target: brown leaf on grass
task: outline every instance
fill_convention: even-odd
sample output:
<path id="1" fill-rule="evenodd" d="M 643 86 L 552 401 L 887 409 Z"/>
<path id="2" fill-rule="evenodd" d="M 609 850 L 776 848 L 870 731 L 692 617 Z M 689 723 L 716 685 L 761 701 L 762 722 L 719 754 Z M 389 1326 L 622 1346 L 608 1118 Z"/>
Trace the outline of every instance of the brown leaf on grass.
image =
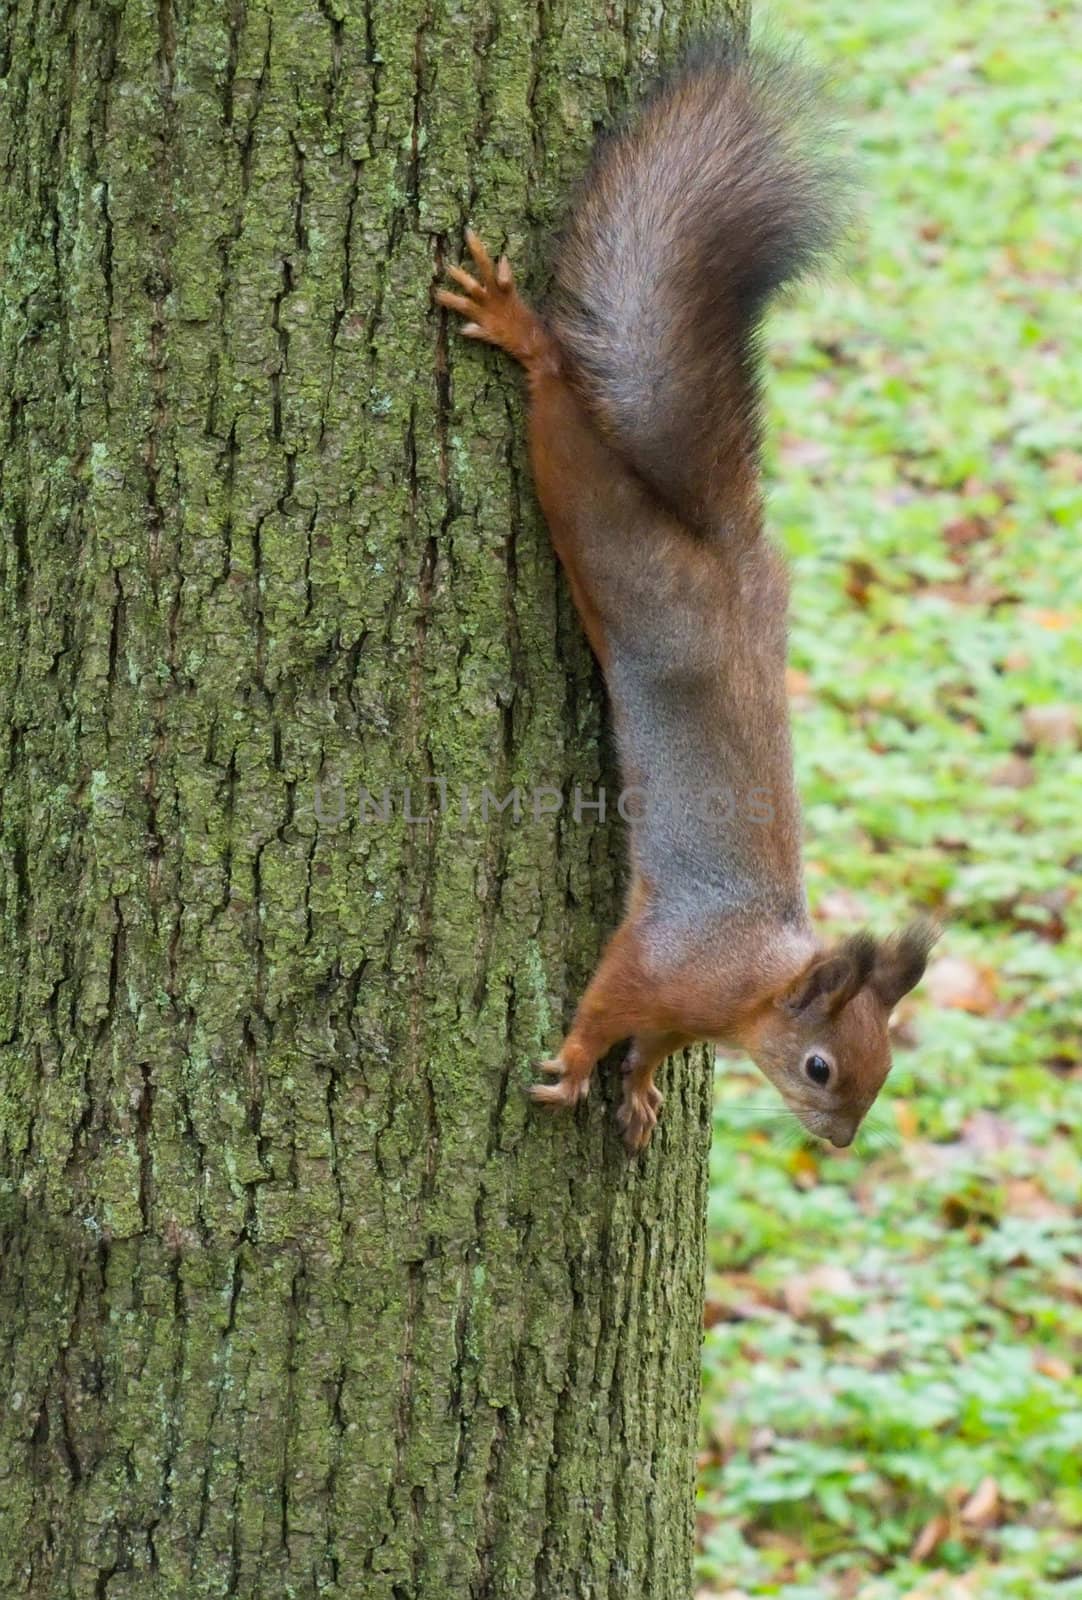
<path id="1" fill-rule="evenodd" d="M 811 706 L 813 699 L 811 688 L 811 680 L 807 673 L 793 667 L 787 667 L 785 677 L 787 694 L 797 710 Z"/>
<path id="2" fill-rule="evenodd" d="M 913 1561 L 924 1562 L 932 1555 L 942 1541 L 947 1538 L 950 1532 L 950 1522 L 947 1516 L 940 1514 L 931 1519 L 924 1527 L 911 1547 L 910 1557 Z"/>
<path id="3" fill-rule="evenodd" d="M 1075 897 L 1075 889 L 1069 885 L 1063 885 L 1040 893 L 1023 893 L 1015 901 L 1004 908 L 1004 913 L 1019 926 L 1029 929 L 1048 941 L 1056 943 L 1061 942 L 1067 933 L 1066 915 Z"/>
<path id="4" fill-rule="evenodd" d="M 831 446 L 824 441 L 784 433 L 779 437 L 777 448 L 780 462 L 784 467 L 794 469 L 819 467 L 829 461 L 833 453 Z"/>
<path id="5" fill-rule="evenodd" d="M 802 1147 L 794 1150 L 787 1161 L 787 1167 L 794 1183 L 798 1188 L 809 1190 L 817 1186 L 820 1180 L 818 1153 Z"/>
<path id="6" fill-rule="evenodd" d="M 990 607 L 1012 602 L 1015 598 L 1010 591 L 979 576 L 970 576 L 965 581 L 924 583 L 917 581 L 913 584 L 923 595 L 939 597 L 957 604 Z"/>
<path id="7" fill-rule="evenodd" d="M 1014 754 L 996 767 L 988 774 L 988 781 L 992 786 L 1010 788 L 1020 790 L 1030 788 L 1037 778 L 1031 762 L 1019 754 Z"/>
<path id="8" fill-rule="evenodd" d="M 1075 451 L 1064 449 L 1054 452 L 1049 458 L 1049 468 L 1053 472 L 1066 477 L 1077 483 L 1082 483 L 1082 453 Z"/>
<path id="9" fill-rule="evenodd" d="M 972 1600 L 980 1594 L 980 1587 L 984 1580 L 983 1569 L 977 1568 L 959 1577 L 952 1577 L 942 1570 L 936 1568 L 930 1572 L 928 1578 L 917 1587 L 906 1591 L 900 1600 Z"/>
<path id="10" fill-rule="evenodd" d="M 876 570 L 869 563 L 859 558 L 853 558 L 848 561 L 846 569 L 845 592 L 854 603 L 865 608 L 869 601 L 871 586 L 879 579 Z"/>
<path id="11" fill-rule="evenodd" d="M 1026 620 L 1031 621 L 1045 630 L 1057 632 L 1066 630 L 1076 625 L 1078 618 L 1077 614 L 1044 608 L 1038 608 L 1025 613 Z"/>
<path id="12" fill-rule="evenodd" d="M 1033 1365 L 1037 1371 L 1056 1382 L 1065 1383 L 1072 1381 L 1074 1374 L 1073 1370 L 1069 1363 L 1061 1358 L 1047 1351 L 1042 1351 L 1034 1354 Z"/>
<path id="13" fill-rule="evenodd" d="M 996 1480 L 990 1476 L 983 1479 L 977 1488 L 961 1508 L 960 1516 L 963 1523 L 967 1528 L 975 1529 L 986 1528 L 992 1525 L 997 1521 L 1000 1509 L 1000 1500 L 998 1486 Z"/>
<path id="14" fill-rule="evenodd" d="M 903 1139 L 909 1141 L 916 1138 L 919 1130 L 919 1121 L 915 1110 L 910 1102 L 900 1099 L 895 1099 L 892 1107 L 897 1128 L 900 1135 Z"/>
<path id="15" fill-rule="evenodd" d="M 855 1280 L 844 1267 L 825 1263 L 804 1273 L 791 1276 L 784 1286 L 783 1297 L 790 1314 L 799 1320 L 808 1314 L 814 1296 L 820 1293 L 842 1296 L 855 1294 L 857 1289 Z"/>
<path id="16" fill-rule="evenodd" d="M 739 1322 L 761 1320 L 777 1315 L 781 1302 L 777 1294 L 764 1286 L 754 1274 L 736 1271 L 711 1277 L 704 1309 L 704 1327 L 711 1328 L 721 1322 Z"/>
<path id="17" fill-rule="evenodd" d="M 784 1533 L 778 1530 L 771 1529 L 765 1531 L 755 1539 L 756 1546 L 765 1552 L 769 1552 L 772 1561 L 777 1563 L 777 1570 L 773 1576 L 784 1580 L 791 1577 L 795 1568 L 809 1559 L 809 1553 L 806 1543 L 796 1536 Z"/>
<path id="18" fill-rule="evenodd" d="M 961 1188 L 944 1196 L 941 1201 L 940 1210 L 945 1225 L 954 1229 L 965 1230 L 971 1242 L 976 1243 L 979 1239 L 983 1227 L 998 1224 L 999 1218 L 992 1189 L 980 1191 L 974 1186 Z M 964 1355 L 960 1349 L 957 1353 L 959 1361 Z M 953 1147 L 956 1151 L 963 1148 L 960 1143 Z"/>
<path id="19" fill-rule="evenodd" d="M 1027 163 L 1051 145 L 1059 135 L 1060 129 L 1058 123 L 1050 118 L 1037 117 L 1033 119 L 1031 136 L 1017 145 L 1012 153 L 1012 160 L 1020 164 Z"/>
<path id="20" fill-rule="evenodd" d="M 989 1110 L 978 1110 L 967 1118 L 962 1127 L 962 1140 L 972 1150 L 983 1155 L 993 1154 L 1021 1141 L 1021 1136 L 1013 1122 Z"/>
<path id="21" fill-rule="evenodd" d="M 1040 748 L 1064 748 L 1074 746 L 1078 742 L 1080 727 L 1079 707 L 1069 704 L 1030 706 L 1022 715 L 1022 724 L 1027 742 Z"/>
<path id="22" fill-rule="evenodd" d="M 936 1006 L 946 1009 L 957 1009 L 980 1015 L 986 1015 L 994 1009 L 998 998 L 997 975 L 992 968 L 980 965 L 963 957 L 949 955 L 938 958 L 929 968 L 925 980 L 925 990 Z"/>
<path id="23" fill-rule="evenodd" d="M 954 517 L 943 526 L 943 538 L 955 559 L 964 562 L 966 548 L 989 538 L 993 530 L 991 523 L 984 517 L 973 515 Z"/>
<path id="24" fill-rule="evenodd" d="M 1007 1180 L 1004 1188 L 1006 1213 L 1033 1219 L 1058 1220 L 1070 1219 L 1073 1215 L 1071 1208 L 1054 1202 L 1035 1180 L 1030 1178 L 1012 1178 Z"/>
<path id="25" fill-rule="evenodd" d="M 892 1044 L 903 1049 L 914 1049 L 919 1041 L 920 1035 L 917 1025 L 918 1009 L 908 999 L 903 999 L 898 1008 L 893 1012 L 888 1020 L 888 1031 Z"/>

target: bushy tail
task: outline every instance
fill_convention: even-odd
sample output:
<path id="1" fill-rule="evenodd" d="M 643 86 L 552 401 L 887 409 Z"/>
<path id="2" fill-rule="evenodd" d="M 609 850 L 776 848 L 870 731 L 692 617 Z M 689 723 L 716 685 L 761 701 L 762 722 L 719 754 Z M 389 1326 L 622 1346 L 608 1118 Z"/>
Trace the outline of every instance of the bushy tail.
<path id="1" fill-rule="evenodd" d="M 746 490 L 756 470 L 760 430 L 757 331 L 771 293 L 815 263 L 836 239 L 839 185 L 836 164 L 827 153 L 817 94 L 805 74 L 784 58 L 728 40 L 700 47 L 621 132 L 604 139 L 597 152 L 559 252 L 553 324 L 582 389 L 614 445 L 667 504 L 701 529 L 718 527 L 734 494 Z"/>

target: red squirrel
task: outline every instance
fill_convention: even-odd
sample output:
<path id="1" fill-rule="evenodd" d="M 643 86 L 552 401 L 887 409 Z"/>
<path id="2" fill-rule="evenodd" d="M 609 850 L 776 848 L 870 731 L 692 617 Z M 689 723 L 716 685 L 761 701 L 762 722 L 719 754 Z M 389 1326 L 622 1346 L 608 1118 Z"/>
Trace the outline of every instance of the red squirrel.
<path id="1" fill-rule="evenodd" d="M 498 346 L 524 366 L 529 384 L 529 447 L 537 492 L 578 613 L 608 684 L 624 780 L 636 793 L 628 903 L 556 1057 L 540 1067 L 556 1081 L 532 1086 L 533 1099 L 550 1107 L 572 1107 L 587 1093 L 595 1063 L 619 1041 L 630 1038 L 619 1119 L 629 1152 L 647 1146 L 663 1100 L 654 1073 L 665 1057 L 694 1041 L 715 1041 L 745 1049 L 809 1131 L 847 1147 L 889 1072 L 888 1015 L 922 976 L 936 929 L 920 920 L 882 942 L 862 931 L 825 950 L 811 927 L 803 882 L 800 813 L 794 787 L 785 671 L 788 586 L 784 562 L 764 534 L 759 459 L 761 420 L 758 332 L 768 298 L 818 259 L 832 242 L 829 165 L 798 138 L 807 98 L 791 66 L 733 40 L 698 50 L 620 133 L 601 142 L 558 252 L 555 299 L 544 320 L 519 297 L 506 256 L 494 263 L 479 237 L 466 231 L 473 269 L 448 268 L 457 289 L 437 291 L 439 303 L 466 318 L 463 334 Z M 770 797 L 757 811 L 742 797 Z"/>

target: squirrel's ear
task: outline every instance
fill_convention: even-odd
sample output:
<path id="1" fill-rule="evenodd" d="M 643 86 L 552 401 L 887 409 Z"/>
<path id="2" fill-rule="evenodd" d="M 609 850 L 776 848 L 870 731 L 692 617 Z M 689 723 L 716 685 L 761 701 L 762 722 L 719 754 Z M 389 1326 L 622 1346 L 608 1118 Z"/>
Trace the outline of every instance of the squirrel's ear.
<path id="1" fill-rule="evenodd" d="M 869 978 L 876 964 L 879 948 L 871 934 L 864 932 L 849 937 L 834 950 L 815 957 L 785 993 L 781 1002 L 787 1010 L 797 1014 L 816 1013 L 824 1017 L 835 1013 L 848 1003 Z"/>
<path id="2" fill-rule="evenodd" d="M 931 920 L 921 919 L 912 923 L 879 945 L 869 985 L 889 1011 L 903 995 L 914 988 L 924 974 L 930 952 L 940 935 L 940 930 Z"/>

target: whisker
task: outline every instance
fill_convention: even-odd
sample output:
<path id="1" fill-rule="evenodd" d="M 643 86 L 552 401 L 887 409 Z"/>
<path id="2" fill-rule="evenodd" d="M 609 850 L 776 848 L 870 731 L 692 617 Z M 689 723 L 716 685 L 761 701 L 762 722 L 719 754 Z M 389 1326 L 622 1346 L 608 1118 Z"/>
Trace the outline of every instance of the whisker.
<path id="1" fill-rule="evenodd" d="M 903 1141 L 896 1127 L 888 1119 L 868 1118 L 864 1124 L 858 1136 L 860 1143 L 871 1152 L 880 1151 L 892 1151 L 900 1149 Z"/>
<path id="2" fill-rule="evenodd" d="M 715 1115 L 725 1117 L 738 1117 L 746 1115 L 789 1116 L 794 1115 L 787 1107 L 763 1106 L 715 1107 Z"/>

